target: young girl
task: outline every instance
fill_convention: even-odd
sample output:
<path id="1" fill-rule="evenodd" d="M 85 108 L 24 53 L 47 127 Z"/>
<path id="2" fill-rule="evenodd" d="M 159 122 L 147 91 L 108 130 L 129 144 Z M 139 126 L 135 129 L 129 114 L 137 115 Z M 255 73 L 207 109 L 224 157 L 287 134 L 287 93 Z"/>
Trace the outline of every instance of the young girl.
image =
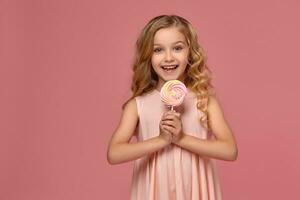
<path id="1" fill-rule="evenodd" d="M 216 97 L 213 93 L 213 88 L 204 52 L 198 43 L 196 31 L 187 20 L 179 16 L 173 15 L 162 15 L 154 18 L 144 27 L 136 43 L 136 55 L 133 67 L 134 74 L 131 88 L 133 93 L 131 98 L 123 104 L 123 111 L 120 123 L 112 137 L 107 152 L 107 158 L 110 164 L 116 164 L 134 160 L 134 166 L 130 200 L 220 200 L 222 197 L 215 163 L 215 159 L 234 161 L 237 157 L 237 146 L 232 132 L 224 117 L 221 107 Z M 166 81 L 175 79 L 180 80 L 187 86 L 188 92 L 182 104 L 171 110 L 162 103 L 159 90 Z M 129 143 L 132 136 L 137 136 L 137 142 Z"/>

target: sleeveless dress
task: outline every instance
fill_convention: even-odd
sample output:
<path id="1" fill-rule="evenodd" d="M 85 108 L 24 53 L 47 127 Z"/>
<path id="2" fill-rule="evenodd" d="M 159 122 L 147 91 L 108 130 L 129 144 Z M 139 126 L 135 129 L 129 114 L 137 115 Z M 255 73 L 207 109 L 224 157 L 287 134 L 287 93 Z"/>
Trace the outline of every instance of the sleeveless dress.
<path id="1" fill-rule="evenodd" d="M 222 200 L 219 177 L 217 173 L 216 160 L 211 158 L 204 158 L 190 151 L 184 149 L 174 144 L 170 144 L 156 152 L 142 157 L 134 161 L 130 200 Z M 139 122 L 136 128 L 136 133 L 137 141 L 143 141 L 159 135 L 159 123 L 163 113 L 170 109 L 163 104 L 160 98 L 160 92 L 154 88 L 154 90 L 141 96 L 135 97 L 139 119 Z M 201 139 L 212 139 L 212 134 L 208 135 L 207 131 L 201 126 L 199 119 L 203 113 L 197 109 L 196 105 L 197 99 L 195 94 L 188 89 L 188 93 L 185 98 L 183 103 L 179 106 L 174 108 L 176 111 L 181 113 L 182 127 L 185 133 Z"/>

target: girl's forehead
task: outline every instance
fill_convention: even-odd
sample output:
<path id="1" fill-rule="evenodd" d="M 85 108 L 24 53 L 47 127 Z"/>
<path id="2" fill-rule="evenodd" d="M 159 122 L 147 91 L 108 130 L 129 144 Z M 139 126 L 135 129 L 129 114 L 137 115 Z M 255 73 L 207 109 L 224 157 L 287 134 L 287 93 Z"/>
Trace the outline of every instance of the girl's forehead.
<path id="1" fill-rule="evenodd" d="M 186 43 L 185 36 L 181 33 L 177 27 L 174 27 L 170 28 L 164 28 L 157 31 L 154 36 L 154 45 L 158 45 L 169 44 L 171 43 L 172 44 L 176 42 L 181 41 L 185 43 Z"/>

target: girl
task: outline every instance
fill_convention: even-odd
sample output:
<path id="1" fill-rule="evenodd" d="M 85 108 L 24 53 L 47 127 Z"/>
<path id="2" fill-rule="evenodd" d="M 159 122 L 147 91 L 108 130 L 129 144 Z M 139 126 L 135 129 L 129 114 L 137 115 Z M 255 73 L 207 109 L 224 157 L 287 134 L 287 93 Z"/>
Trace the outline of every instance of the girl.
<path id="1" fill-rule="evenodd" d="M 107 159 L 110 164 L 116 164 L 134 160 L 134 166 L 130 200 L 221 200 L 221 191 L 215 163 L 215 159 L 234 161 L 237 157 L 237 146 L 232 132 L 224 117 L 221 107 L 213 92 L 213 88 L 204 52 L 197 41 L 197 35 L 191 24 L 184 18 L 174 15 L 162 15 L 154 18 L 146 25 L 140 34 L 136 43 L 136 54 L 133 66 L 134 75 L 131 88 L 133 93 L 131 98 L 124 103 L 122 116 L 119 125 L 111 138 L 107 153 Z M 159 91 L 165 82 L 174 79 L 182 81 L 187 87 L 188 93 L 182 104 L 171 111 L 161 102 Z M 129 143 L 132 136 L 137 137 L 137 143 Z"/>

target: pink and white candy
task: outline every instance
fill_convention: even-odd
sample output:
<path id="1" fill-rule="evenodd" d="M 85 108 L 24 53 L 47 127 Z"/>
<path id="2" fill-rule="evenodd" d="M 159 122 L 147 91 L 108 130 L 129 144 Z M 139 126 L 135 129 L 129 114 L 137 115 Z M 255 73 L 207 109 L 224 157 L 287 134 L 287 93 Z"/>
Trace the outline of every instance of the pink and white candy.
<path id="1" fill-rule="evenodd" d="M 177 106 L 181 104 L 182 104 L 183 100 L 187 93 L 188 92 L 186 87 L 181 81 L 177 80 L 170 80 L 165 83 L 161 89 L 160 93 L 161 99 L 166 105 L 171 106 L 173 110 L 173 106 Z"/>

